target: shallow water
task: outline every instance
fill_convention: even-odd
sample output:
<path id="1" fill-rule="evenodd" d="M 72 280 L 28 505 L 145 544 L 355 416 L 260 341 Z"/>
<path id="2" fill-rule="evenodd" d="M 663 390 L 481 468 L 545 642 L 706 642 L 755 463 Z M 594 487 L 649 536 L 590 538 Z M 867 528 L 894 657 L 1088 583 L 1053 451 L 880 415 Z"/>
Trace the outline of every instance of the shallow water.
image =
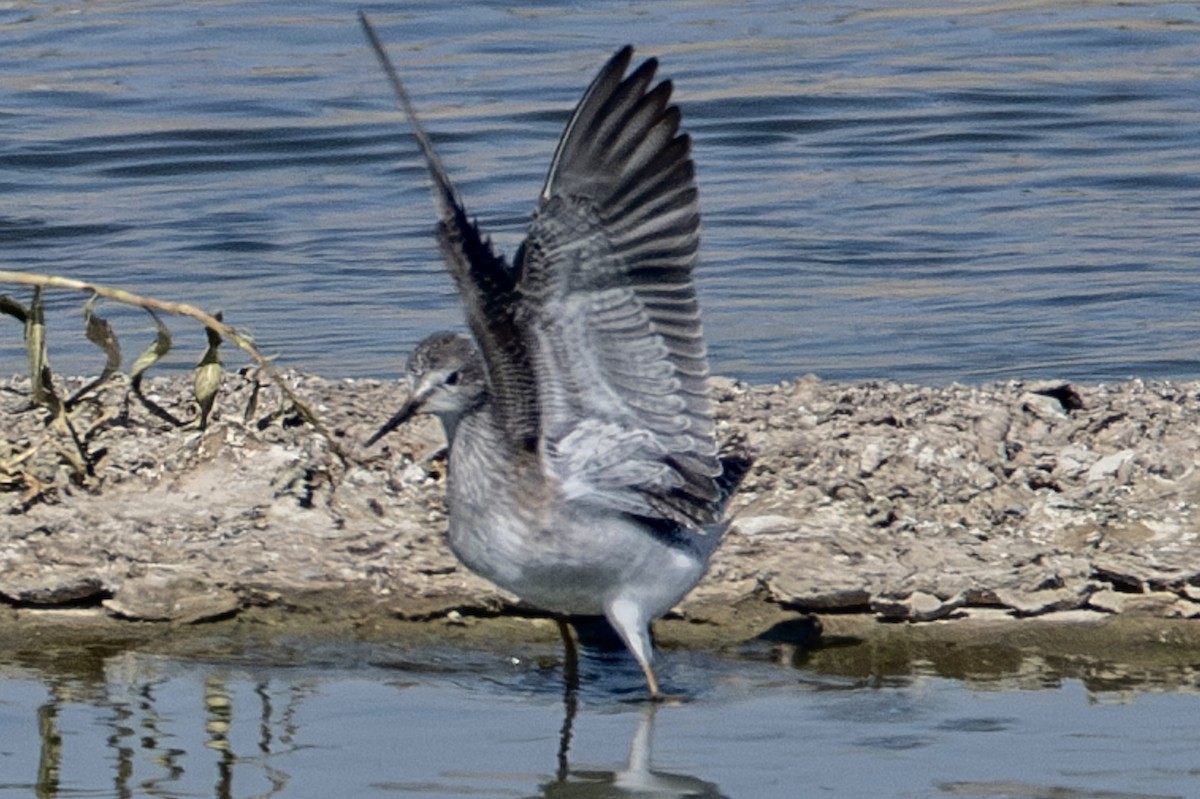
<path id="1" fill-rule="evenodd" d="M 566 699 L 556 658 L 548 653 L 529 661 L 503 654 L 416 651 L 350 645 L 273 659 L 265 653 L 218 660 L 182 660 L 135 653 L 76 652 L 39 658 L 37 663 L 0 664 L 0 796 L 198 796 L 500 796 L 959 797 L 1140 799 L 1193 796 L 1200 781 L 1200 698 L 1184 684 L 1110 692 L 1050 673 L 966 682 L 934 676 L 918 664 L 903 674 L 838 675 L 823 670 L 670 651 L 662 661 L 667 683 L 686 692 L 684 701 L 655 708 L 636 701 L 637 666 L 590 664 L 580 695 Z"/>
<path id="2" fill-rule="evenodd" d="M 917 2 L 898 5 L 668 0 L 651 4 L 603 1 L 584 4 L 425 3 L 367 4 L 471 209 L 509 252 L 517 242 L 567 113 L 602 60 L 625 41 L 661 58 L 693 136 L 706 224 L 699 275 L 715 371 L 759 382 L 813 371 L 828 379 L 890 378 L 941 383 L 1039 375 L 1089 379 L 1199 376 L 1200 172 L 1200 11 L 1194 3 Z M 460 325 L 460 314 L 431 239 L 433 215 L 422 167 L 354 18 L 358 2 L 123 2 L 51 4 L 19 0 L 1 5 L 0 137 L 0 267 L 81 277 L 224 312 L 286 363 L 333 376 L 393 376 L 413 343 L 432 330 Z M 51 357 L 60 372 L 97 372 L 102 360 L 82 338 L 79 297 L 52 292 Z M 152 337 L 145 316 L 110 308 L 130 362 Z M 3 318 L 0 372 L 24 372 L 19 327 Z M 176 369 L 198 360 L 203 340 L 193 324 L 176 320 Z"/>

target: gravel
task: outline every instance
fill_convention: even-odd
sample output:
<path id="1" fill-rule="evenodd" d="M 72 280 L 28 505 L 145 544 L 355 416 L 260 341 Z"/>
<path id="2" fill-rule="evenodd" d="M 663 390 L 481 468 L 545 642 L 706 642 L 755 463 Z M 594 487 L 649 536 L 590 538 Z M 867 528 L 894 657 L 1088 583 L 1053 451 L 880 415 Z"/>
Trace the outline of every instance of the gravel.
<path id="1" fill-rule="evenodd" d="M 828 383 L 810 376 L 773 385 L 749 385 L 722 377 L 712 380 L 721 437 L 739 440 L 756 461 L 732 507 L 736 519 L 706 578 L 678 609 L 684 618 L 705 619 L 709 608 L 759 601 L 799 612 L 871 614 L 881 619 L 921 622 L 1000 611 L 1011 616 L 1134 614 L 1165 618 L 1200 617 L 1200 563 L 1196 434 L 1200 421 L 1200 382 L 1126 382 L 1094 386 L 1045 381 L 933 387 L 890 382 Z M 278 388 L 245 371 L 227 374 L 208 429 L 172 425 L 129 394 L 127 381 L 120 376 L 75 405 L 70 416 L 87 468 L 73 468 L 70 432 L 31 404 L 27 377 L 0 382 L 0 504 L 0 599 L 19 607 L 101 605 L 117 618 L 197 621 L 314 593 L 378 596 L 400 618 L 436 618 L 508 608 L 512 599 L 460 567 L 444 543 L 444 442 L 434 421 L 421 418 L 367 450 L 360 446 L 404 398 L 395 384 L 374 380 L 333 380 L 287 371 L 282 378 L 311 408 L 326 433 L 307 422 Z M 143 391 L 178 419 L 195 418 L 190 375 L 148 380 Z M 63 397 L 88 381 L 75 378 L 58 386 Z"/>

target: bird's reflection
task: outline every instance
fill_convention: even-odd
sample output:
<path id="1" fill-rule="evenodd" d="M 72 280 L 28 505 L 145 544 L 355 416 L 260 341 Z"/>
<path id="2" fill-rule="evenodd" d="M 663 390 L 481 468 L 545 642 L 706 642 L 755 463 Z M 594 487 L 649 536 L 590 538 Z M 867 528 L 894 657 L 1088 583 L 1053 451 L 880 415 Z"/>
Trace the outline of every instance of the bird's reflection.
<path id="1" fill-rule="evenodd" d="M 556 799 L 594 799 L 600 797 L 630 797 L 667 799 L 671 797 L 725 797 L 716 784 L 692 776 L 665 772 L 653 769 L 651 752 L 656 713 L 660 712 L 657 703 L 643 706 L 630 746 L 628 762 L 625 768 L 612 770 L 570 768 L 570 749 L 573 729 L 579 705 L 577 683 L 573 685 L 568 681 L 564 699 L 565 716 L 561 732 L 556 779 L 541 786 L 540 796 Z"/>
<path id="2" fill-rule="evenodd" d="M 179 697 L 189 695 L 191 669 L 185 669 L 182 681 L 173 661 L 129 653 L 109 654 L 86 680 L 52 669 L 39 669 L 50 696 L 37 707 L 37 759 L 27 784 L 34 796 L 51 799 L 82 790 L 80 786 L 61 776 L 64 762 L 79 770 L 86 756 L 78 747 L 82 736 L 62 723 L 76 717 L 66 710 L 79 703 L 105 709 L 101 722 L 109 729 L 105 742 L 116 768 L 104 771 L 114 781 L 107 786 L 113 796 L 147 793 L 159 796 L 208 795 L 221 799 L 238 795 L 236 785 L 266 780 L 262 796 L 282 795 L 296 788 L 286 768 L 306 737 L 297 717 L 317 685 L 309 678 L 272 680 L 262 677 L 248 686 L 221 666 L 201 669 L 202 704 L 197 712 L 177 708 Z M 651 750 L 656 714 L 671 714 L 675 708 L 650 703 L 605 721 L 628 722 L 631 739 L 628 761 L 619 767 L 597 768 L 595 758 L 573 747 L 575 725 L 589 720 L 579 712 L 590 705 L 581 697 L 577 653 L 568 653 L 556 771 L 532 795 L 544 797 L 722 797 L 716 785 L 697 778 L 653 769 Z M 596 681 L 584 680 L 608 708 L 641 690 L 598 689 Z M 628 684 L 637 684 L 637 664 L 622 650 Z M 603 671 L 611 675 L 622 671 L 605 662 Z M 249 730 L 257 730 L 257 737 L 246 737 Z M 319 727 L 306 733 L 320 736 Z"/>

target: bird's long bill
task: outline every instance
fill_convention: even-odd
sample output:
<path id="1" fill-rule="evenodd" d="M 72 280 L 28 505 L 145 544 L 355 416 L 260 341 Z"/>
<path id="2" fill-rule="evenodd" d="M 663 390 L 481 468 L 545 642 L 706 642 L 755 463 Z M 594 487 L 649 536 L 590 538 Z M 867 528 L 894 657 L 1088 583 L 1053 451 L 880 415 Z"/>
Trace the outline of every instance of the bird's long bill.
<path id="1" fill-rule="evenodd" d="M 392 417 L 364 443 L 364 447 L 370 447 L 381 438 L 411 418 L 419 410 L 420 398 L 411 395 L 398 412 Z"/>

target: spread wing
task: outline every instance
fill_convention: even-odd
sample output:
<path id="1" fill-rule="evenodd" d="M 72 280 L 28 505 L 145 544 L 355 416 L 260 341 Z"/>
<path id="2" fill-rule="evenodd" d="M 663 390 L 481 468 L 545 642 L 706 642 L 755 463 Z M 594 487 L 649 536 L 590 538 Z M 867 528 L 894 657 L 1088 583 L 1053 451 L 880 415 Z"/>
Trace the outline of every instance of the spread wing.
<path id="1" fill-rule="evenodd" d="M 482 236 L 475 222 L 469 218 L 443 166 L 415 112 L 410 99 L 373 28 L 360 9 L 359 20 L 390 81 L 398 101 L 410 124 L 432 178 L 434 199 L 440 216 L 437 232 L 439 244 L 464 306 L 467 322 L 484 358 L 493 404 L 510 443 L 531 450 L 536 446 L 537 418 L 537 397 L 531 358 L 517 320 L 517 289 L 515 273 L 503 258 L 495 253 L 490 240 Z"/>
<path id="2" fill-rule="evenodd" d="M 568 496 L 580 501 L 691 526 L 715 522 L 739 472 L 718 458 L 706 384 L 708 368 L 692 274 L 698 250 L 699 210 L 688 136 L 679 133 L 680 111 L 669 103 L 672 86 L 667 80 L 651 88 L 658 63 L 649 59 L 626 77 L 633 49 L 624 47 L 602 69 L 575 110 L 560 141 L 526 239 L 512 268 L 497 254 L 468 217 L 377 36 L 361 11 L 360 20 L 393 86 L 426 160 L 440 214 L 438 238 L 486 364 L 493 403 L 509 445 L 542 453 L 546 465 Z"/>
<path id="3" fill-rule="evenodd" d="M 717 479 L 721 474 L 706 382 L 708 367 L 692 273 L 698 252 L 700 219 L 689 138 L 679 132 L 680 111 L 670 103 L 671 82 L 652 84 L 658 63 L 651 58 L 625 77 L 633 52 L 626 46 L 604 66 L 574 111 L 557 149 L 538 206 L 516 263 L 521 319 L 536 369 L 542 451 L 570 494 L 634 513 L 695 525 L 713 522 L 724 499 Z"/>

